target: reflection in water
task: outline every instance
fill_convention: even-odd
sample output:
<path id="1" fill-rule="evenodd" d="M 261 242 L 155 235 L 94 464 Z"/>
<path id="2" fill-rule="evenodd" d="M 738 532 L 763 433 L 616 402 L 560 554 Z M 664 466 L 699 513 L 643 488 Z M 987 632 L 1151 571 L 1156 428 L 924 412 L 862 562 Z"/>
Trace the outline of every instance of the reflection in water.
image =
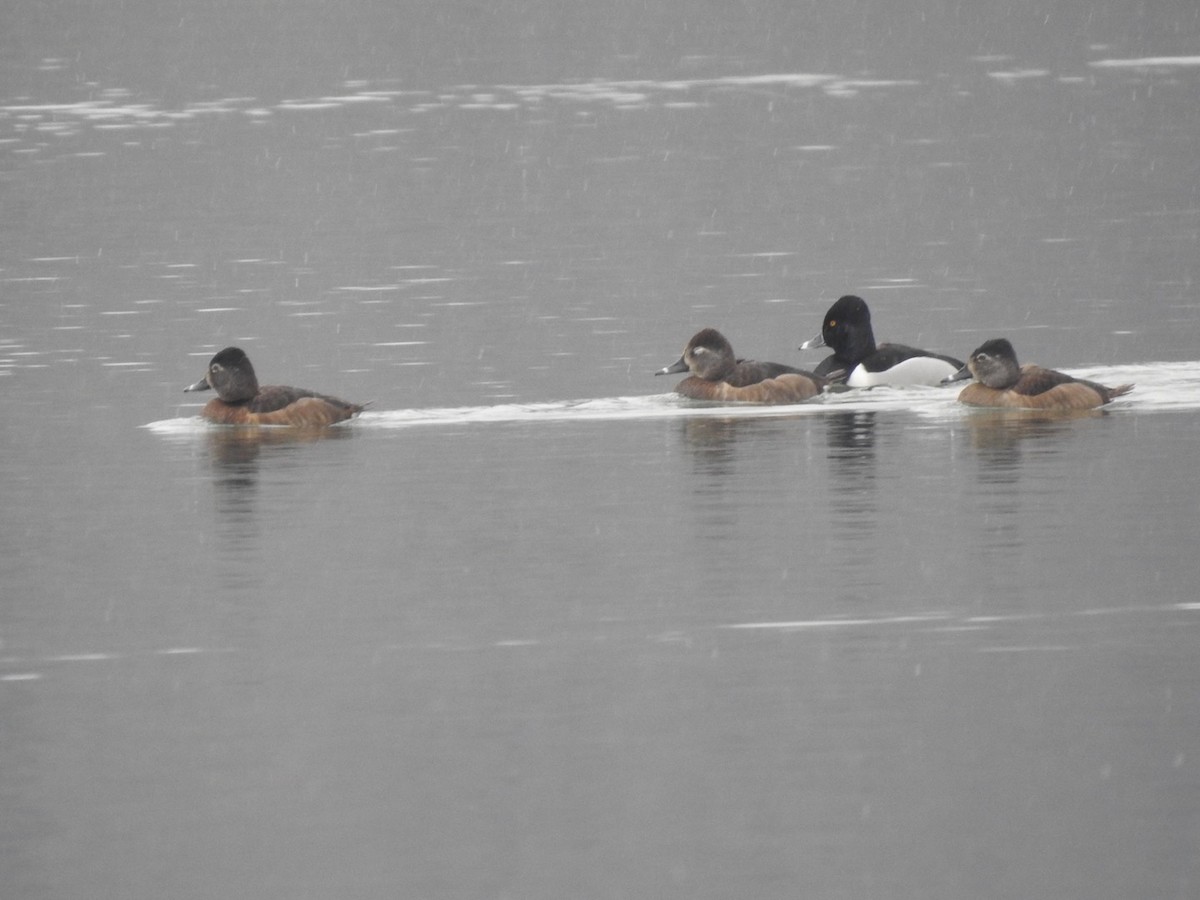
<path id="1" fill-rule="evenodd" d="M 222 564 L 217 567 L 224 588 L 243 589 L 256 586 L 261 576 L 254 561 L 261 559 L 261 512 L 258 501 L 260 467 L 265 461 L 297 465 L 301 462 L 294 457 L 306 447 L 320 441 L 349 439 L 355 432 L 351 428 L 334 428 L 307 430 L 264 428 L 214 428 L 206 431 L 206 445 L 214 470 L 215 519 L 212 530 L 218 542 L 215 551 Z"/>
<path id="2" fill-rule="evenodd" d="M 1013 483 L 1019 471 L 1022 455 L 1021 444 L 1026 441 L 1060 436 L 1071 429 L 1076 419 L 1104 417 L 1108 413 L 1102 409 L 1060 411 L 1024 410 L 971 410 L 966 418 L 972 445 L 984 467 L 980 480 L 999 483 Z M 1045 446 L 1055 452 L 1059 445 L 1052 441 Z"/>
<path id="3" fill-rule="evenodd" d="M 346 427 L 336 427 L 320 429 L 263 428 L 242 427 L 212 427 L 205 432 L 209 454 L 217 466 L 235 465 L 256 459 L 263 447 L 291 447 L 331 440 L 348 439 L 354 435 L 354 430 Z"/>
<path id="4" fill-rule="evenodd" d="M 879 485 L 877 478 L 876 433 L 876 412 L 838 412 L 825 418 L 826 430 L 827 486 L 829 526 L 838 551 L 832 563 L 837 571 L 837 603 L 859 603 L 865 598 L 877 596 L 882 576 L 870 554 L 860 555 L 856 549 L 865 546 L 874 547 L 880 530 Z"/>
<path id="5" fill-rule="evenodd" d="M 685 444 L 691 452 L 690 457 L 696 472 L 712 475 L 728 475 L 732 470 L 738 433 L 753 422 L 748 420 L 709 418 L 690 418 L 683 421 L 681 431 Z"/>
<path id="6" fill-rule="evenodd" d="M 846 412 L 826 416 L 831 495 L 835 520 L 853 531 L 860 531 L 862 524 L 872 521 L 877 508 L 876 463 L 876 412 Z"/>
<path id="7" fill-rule="evenodd" d="M 984 530 L 982 551 L 986 554 L 1007 556 L 1023 547 L 1021 530 L 1024 519 L 1022 511 L 1028 498 L 1017 484 L 1025 468 L 1024 445 L 1030 441 L 1038 443 L 1038 452 L 1048 456 L 1060 455 L 1065 445 L 1063 439 L 1078 419 L 1103 417 L 1107 412 L 1095 409 L 1066 411 L 994 410 L 971 410 L 965 419 L 980 468 L 976 479 L 981 505 L 980 512 Z"/>
<path id="8" fill-rule="evenodd" d="M 795 444 L 800 438 L 799 420 L 823 423 L 827 428 L 830 492 L 834 508 L 833 513 L 847 529 L 860 534 L 864 522 L 872 522 L 876 507 L 876 413 L 872 411 L 849 411 L 817 416 L 760 419 L 739 417 L 722 418 L 698 417 L 684 420 L 681 431 L 696 475 L 706 476 L 694 483 L 692 494 L 705 501 L 726 497 L 730 492 L 744 498 L 748 485 L 733 480 L 743 462 L 757 460 L 754 447 L 765 441 L 768 447 L 781 440 Z M 707 524 L 715 528 L 730 527 L 733 523 L 710 520 Z M 726 506 L 722 503 L 711 503 L 710 515 Z M 805 474 L 797 470 L 792 477 L 803 478 Z M 813 478 L 820 468 L 811 468 Z"/>
<path id="9" fill-rule="evenodd" d="M 762 499 L 777 493 L 779 477 L 802 478 L 804 473 L 792 470 L 789 461 L 782 461 L 776 456 L 764 465 L 764 458 L 775 454 L 779 447 L 794 447 L 801 434 L 799 417 L 756 418 L 738 417 L 723 418 L 697 417 L 683 420 L 681 430 L 684 445 L 688 451 L 693 477 L 688 495 L 697 505 L 692 519 L 700 536 L 706 540 L 723 540 L 743 527 L 748 512 L 755 515 L 761 508 L 754 502 L 747 504 L 747 498 Z M 785 474 L 781 475 L 781 466 L 786 466 Z"/>
<path id="10" fill-rule="evenodd" d="M 682 432 L 685 445 L 689 448 L 694 468 L 700 474 L 726 476 L 733 473 L 735 461 L 742 456 L 748 442 L 756 442 L 762 439 L 771 440 L 795 431 L 795 423 L 801 416 L 763 418 L 741 417 L 718 418 L 708 417 L 687 418 L 683 421 Z"/>
<path id="11" fill-rule="evenodd" d="M 282 457 L 291 455 L 302 446 L 320 441 L 345 439 L 353 434 L 352 429 L 334 428 L 312 431 L 288 429 L 254 428 L 214 428 L 206 436 L 208 453 L 216 471 L 215 485 L 218 498 L 218 511 L 223 517 L 244 512 L 250 507 L 257 486 L 258 462 L 264 451 Z"/>

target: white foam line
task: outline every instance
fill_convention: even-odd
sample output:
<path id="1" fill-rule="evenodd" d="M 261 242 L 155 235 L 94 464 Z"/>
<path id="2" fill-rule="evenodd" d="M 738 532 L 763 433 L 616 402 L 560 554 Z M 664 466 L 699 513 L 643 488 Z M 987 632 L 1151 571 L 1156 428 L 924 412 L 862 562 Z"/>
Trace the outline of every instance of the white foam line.
<path id="1" fill-rule="evenodd" d="M 785 406 L 761 406 L 748 404 L 737 406 L 693 406 L 671 394 L 633 397 L 523 404 L 501 404 L 490 406 L 369 411 L 342 427 L 396 429 L 424 426 L 537 422 L 621 421 L 643 419 L 732 418 L 777 418 L 819 414 L 824 405 L 821 401 Z M 160 434 L 204 433 L 215 427 L 196 416 L 151 421 L 141 427 Z M 861 404 L 841 403 L 836 406 L 839 411 L 875 410 L 881 408 L 880 404 Z"/>
<path id="2" fill-rule="evenodd" d="M 722 626 L 727 629 L 750 630 L 795 630 L 829 628 L 923 623 L 938 621 L 947 621 L 950 617 L 946 614 L 920 615 L 849 619 L 820 619 L 768 622 L 758 622 L 740 623 Z"/>
<path id="3" fill-rule="evenodd" d="M 568 93 L 573 94 L 597 94 L 610 91 L 681 90 L 710 87 L 751 87 L 774 86 L 813 87 L 838 80 L 838 76 L 828 74 L 806 73 L 791 73 L 676 80 L 603 80 L 575 83 L 556 83 L 533 85 L 498 85 L 497 90 L 506 90 L 522 94 Z"/>
<path id="4" fill-rule="evenodd" d="M 521 422 L 595 421 L 711 417 L 715 418 L 778 417 L 811 414 L 819 408 L 820 403 L 783 406 L 692 406 L 681 403 L 675 395 L 652 395 L 641 397 L 622 397 L 580 401 L 565 401 L 525 404 L 502 404 L 491 406 L 402 410 L 364 413 L 357 421 L 363 427 L 402 428 L 424 425 Z"/>
<path id="5" fill-rule="evenodd" d="M 1200 56 L 1165 57 L 1151 57 L 1124 59 L 1108 59 L 1092 61 L 1088 65 L 1099 68 L 1144 68 L 1157 67 L 1200 66 Z"/>
<path id="6" fill-rule="evenodd" d="M 985 653 L 1014 653 L 1037 652 L 1063 652 L 1070 651 L 1077 648 L 1066 645 L 1016 645 L 1012 646 L 1006 646 L 984 647 L 978 648 L 976 652 Z"/>
<path id="7" fill-rule="evenodd" d="M 84 652 L 52 655 L 44 657 L 20 659 L 16 657 L 0 658 L 0 663 L 11 665 L 27 665 L 90 662 L 108 662 L 135 658 L 144 654 L 134 653 Z M 230 653 L 235 652 L 230 648 L 211 648 L 188 646 L 168 647 L 149 651 L 149 655 L 162 657 L 189 656 L 217 653 Z"/>
<path id="8" fill-rule="evenodd" d="M 233 651 L 227 649 L 223 650 L 198 647 L 171 647 L 153 651 L 154 655 L 167 656 L 199 655 L 207 653 L 225 653 Z"/>
<path id="9" fill-rule="evenodd" d="M 740 623 L 718 626 L 727 629 L 750 630 L 809 630 L 826 628 L 884 626 L 938 622 L 958 622 L 957 627 L 967 630 L 983 630 L 989 626 L 1039 620 L 1120 615 L 1137 615 L 1156 612 L 1200 611 L 1200 603 L 1178 603 L 1164 606 L 1138 607 L 1105 607 L 1058 613 L 1035 612 L 991 615 L 953 616 L 947 613 L 935 613 L 901 616 L 883 616 L 875 618 L 831 618 L 785 621 Z M 1037 645 L 1031 650 L 1047 646 L 1053 649 L 1071 649 L 1054 645 Z"/>

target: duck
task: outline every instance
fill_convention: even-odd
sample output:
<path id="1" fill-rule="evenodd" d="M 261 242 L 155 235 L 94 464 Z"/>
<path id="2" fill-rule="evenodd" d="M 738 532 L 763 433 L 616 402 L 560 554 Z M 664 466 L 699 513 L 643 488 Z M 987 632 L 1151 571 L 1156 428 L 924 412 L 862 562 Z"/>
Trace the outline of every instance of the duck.
<path id="1" fill-rule="evenodd" d="M 966 405 L 980 407 L 1052 410 L 1086 410 L 1103 406 L 1133 390 L 1133 383 L 1109 387 L 1035 365 L 1019 365 L 1012 343 L 1004 338 L 990 339 L 973 351 L 966 364 L 949 381 L 976 379 L 959 393 L 958 401 Z"/>
<path id="2" fill-rule="evenodd" d="M 802 402 L 821 394 L 828 384 L 827 380 L 807 371 L 776 363 L 737 359 L 729 341 L 716 329 L 704 328 L 690 339 L 678 361 L 655 372 L 655 375 L 691 373 L 675 387 L 677 393 L 690 399 L 728 403 L 787 404 Z"/>
<path id="3" fill-rule="evenodd" d="M 259 386 L 254 369 L 246 353 L 238 347 L 226 347 L 213 356 L 202 379 L 185 388 L 185 392 L 213 390 L 218 394 L 204 406 L 199 415 L 214 423 L 224 425 L 273 425 L 303 428 L 320 428 L 349 419 L 362 411 L 366 407 L 309 390 L 286 386 Z"/>
<path id="4" fill-rule="evenodd" d="M 828 347 L 835 351 L 815 368 L 815 374 L 851 387 L 938 385 L 961 369 L 964 362 L 955 358 L 900 344 L 888 343 L 876 345 L 867 304 L 859 296 L 847 295 L 836 300 L 826 313 L 820 334 L 801 345 L 800 350 Z"/>

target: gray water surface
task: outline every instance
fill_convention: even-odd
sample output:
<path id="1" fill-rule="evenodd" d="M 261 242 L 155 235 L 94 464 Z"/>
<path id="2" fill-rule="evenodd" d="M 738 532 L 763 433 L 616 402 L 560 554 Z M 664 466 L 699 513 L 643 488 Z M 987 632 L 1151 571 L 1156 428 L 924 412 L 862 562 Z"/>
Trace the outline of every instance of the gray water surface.
<path id="1" fill-rule="evenodd" d="M 1199 169 L 1200 13 L 1182 2 L 988 6 L 751 3 L 698 15 L 688 4 L 288 4 L 41 4 L 4 13 L 0 43 L 0 895 L 16 897 L 568 897 L 1193 898 L 1200 884 L 1200 527 L 1193 453 L 1200 432 Z M 654 376 L 701 326 L 720 327 L 741 355 L 815 367 L 821 354 L 797 351 L 841 293 L 870 302 L 878 336 L 964 357 L 987 337 L 1009 336 L 1023 359 L 1137 390 L 1100 413 L 1047 419 L 964 410 L 950 388 L 852 392 L 785 409 L 690 406 Z M 293 383 L 372 405 L 356 422 L 316 435 L 212 429 L 184 388 L 226 344 L 247 348 L 264 383 Z"/>

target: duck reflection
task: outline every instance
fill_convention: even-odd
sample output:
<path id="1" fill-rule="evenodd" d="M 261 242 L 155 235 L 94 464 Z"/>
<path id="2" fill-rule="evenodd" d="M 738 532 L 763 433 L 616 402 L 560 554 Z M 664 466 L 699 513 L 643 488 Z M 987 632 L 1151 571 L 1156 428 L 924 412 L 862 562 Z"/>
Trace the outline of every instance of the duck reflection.
<path id="1" fill-rule="evenodd" d="M 727 474 L 732 470 L 737 437 L 740 427 L 746 424 L 735 419 L 705 418 L 684 419 L 681 428 L 681 432 L 685 446 L 689 449 L 693 465 L 698 471 L 714 474 Z"/>
<path id="2" fill-rule="evenodd" d="M 254 587 L 260 580 L 262 547 L 263 517 L 260 501 L 260 475 L 263 467 L 272 472 L 302 465 L 301 455 L 314 444 L 325 441 L 348 440 L 355 432 L 348 428 L 330 428 L 319 430 L 260 428 L 213 428 L 205 434 L 205 448 L 213 469 L 214 520 L 210 532 L 216 537 L 216 545 L 211 552 L 221 563 L 215 568 L 221 573 L 225 587 L 244 589 Z"/>
<path id="3" fill-rule="evenodd" d="M 876 412 L 836 412 L 825 417 L 828 429 L 829 458 L 841 461 L 843 468 L 853 470 L 870 469 L 873 474 L 875 460 Z"/>
<path id="4" fill-rule="evenodd" d="M 747 442 L 766 436 L 778 436 L 794 426 L 795 417 L 772 417 L 768 418 L 738 417 L 719 418 L 715 417 L 697 417 L 683 420 L 681 430 L 684 443 L 691 452 L 691 458 L 696 471 L 710 475 L 729 475 L 733 470 L 735 460 L 744 452 Z"/>
<path id="5" fill-rule="evenodd" d="M 218 514 L 227 514 L 245 508 L 254 498 L 258 480 L 260 460 L 270 458 L 294 464 L 299 462 L 298 455 L 306 446 L 320 442 L 350 439 L 354 433 L 350 428 L 335 428 L 317 430 L 250 428 L 218 428 L 210 431 L 206 436 L 207 455 L 217 473 L 214 481 L 219 503 L 225 503 L 227 508 L 218 508 Z"/>
<path id="6" fill-rule="evenodd" d="M 355 433 L 351 428 L 306 429 L 221 427 L 210 429 L 206 436 L 209 457 L 217 468 L 237 468 L 258 459 L 263 450 L 269 448 L 283 448 L 286 452 L 304 445 L 330 440 L 351 439 Z"/>
<path id="7" fill-rule="evenodd" d="M 720 417 L 698 416 L 681 420 L 680 430 L 691 471 L 685 501 L 690 508 L 686 517 L 697 526 L 697 533 L 707 543 L 722 544 L 746 528 L 747 515 L 766 515 L 763 507 L 776 492 L 768 486 L 779 479 L 781 470 L 803 432 L 795 416 L 779 417 Z M 786 478 L 798 477 L 789 465 Z"/>
<path id="8" fill-rule="evenodd" d="M 872 521 L 877 505 L 876 412 L 842 412 L 826 416 L 830 487 L 830 495 L 834 503 L 833 512 L 852 531 L 859 531 L 863 525 Z"/>
<path id="9" fill-rule="evenodd" d="M 1016 479 L 1023 457 L 1023 444 L 1032 441 L 1042 441 L 1059 437 L 1070 431 L 1078 420 L 1102 417 L 1108 415 L 1107 411 L 1100 409 L 1044 411 L 1018 410 L 986 410 L 972 411 L 965 419 L 971 444 L 984 468 L 983 481 L 1011 482 Z M 1052 439 L 1047 447 L 1055 445 Z"/>
<path id="10" fill-rule="evenodd" d="M 1043 463 L 1071 446 L 1069 436 L 1080 420 L 1108 415 L 1104 410 L 1041 411 L 998 410 L 971 411 L 964 420 L 979 469 L 969 481 L 969 491 L 976 514 L 972 517 L 980 531 L 979 552 L 988 558 L 1006 561 L 1018 557 L 1028 540 L 1029 510 L 1032 504 L 1048 502 L 1055 490 L 1054 480 L 1046 480 L 1047 465 L 1034 466 L 1039 487 L 1032 492 L 1020 484 L 1028 470 L 1027 451 L 1032 450 Z"/>

